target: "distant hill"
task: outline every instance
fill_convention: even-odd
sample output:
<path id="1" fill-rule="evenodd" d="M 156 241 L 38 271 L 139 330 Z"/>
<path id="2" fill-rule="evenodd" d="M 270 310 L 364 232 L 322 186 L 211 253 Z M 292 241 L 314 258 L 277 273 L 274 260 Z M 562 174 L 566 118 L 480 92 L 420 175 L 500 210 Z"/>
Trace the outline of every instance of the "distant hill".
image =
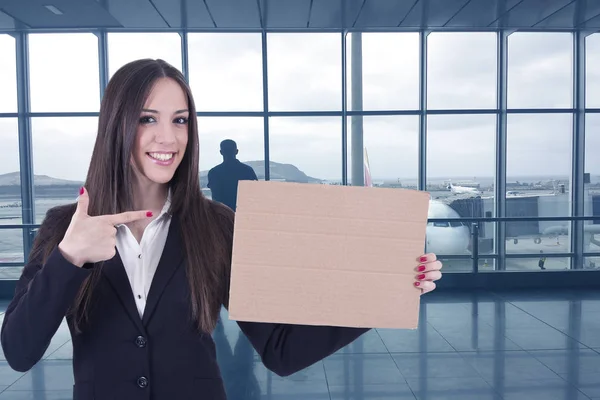
<path id="1" fill-rule="evenodd" d="M 322 180 L 309 176 L 292 164 L 284 164 L 271 161 L 270 164 L 270 180 L 279 180 L 288 182 L 309 183 L 321 183 Z M 257 175 L 258 179 L 265 179 L 265 160 L 257 160 L 255 161 L 244 161 L 242 162 L 252 167 Z M 202 187 L 206 186 L 208 170 L 200 171 L 200 178 Z"/>
<path id="2" fill-rule="evenodd" d="M 83 182 L 60 179 L 53 178 L 45 175 L 34 175 L 34 189 L 36 198 L 76 198 L 78 189 L 83 183 Z M 20 199 L 21 192 L 20 187 L 20 175 L 18 171 L 11 173 L 0 175 L 0 197 L 11 199 Z"/>
<path id="3" fill-rule="evenodd" d="M 36 197 L 56 197 L 60 198 L 65 197 L 71 198 L 76 197 L 78 189 L 84 182 L 68 180 L 54 178 L 46 175 L 34 175 L 34 179 L 35 193 Z M 309 176 L 292 164 L 286 164 L 270 161 L 270 179 L 289 182 L 308 183 L 322 183 L 322 180 Z M 20 197 L 20 176 L 19 172 L 14 172 L 0 175 L 0 196 L 5 197 Z M 260 180 L 265 178 L 265 160 L 244 161 L 244 163 L 252 167 Z M 200 171 L 200 186 L 206 189 L 208 170 Z"/>
<path id="4" fill-rule="evenodd" d="M 81 186 L 82 182 L 59 179 L 53 178 L 46 175 L 34 175 L 34 186 L 52 186 L 56 185 L 67 186 Z M 0 175 L 0 186 L 20 186 L 20 172 L 14 172 L 12 173 L 4 174 Z"/>

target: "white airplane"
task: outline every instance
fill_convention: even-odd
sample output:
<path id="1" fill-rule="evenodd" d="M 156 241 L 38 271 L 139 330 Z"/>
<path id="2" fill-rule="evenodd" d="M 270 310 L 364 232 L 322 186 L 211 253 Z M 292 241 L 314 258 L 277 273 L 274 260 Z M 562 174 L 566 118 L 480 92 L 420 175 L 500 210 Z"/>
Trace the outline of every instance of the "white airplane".
<path id="1" fill-rule="evenodd" d="M 430 252 L 442 255 L 470 255 L 469 246 L 471 237 L 469 227 L 461 222 L 457 221 L 455 222 L 428 223 L 426 230 L 426 252 Z M 446 204 L 438 200 L 434 200 L 430 199 L 428 214 L 428 218 L 438 218 L 442 219 L 449 218 L 460 218 L 460 216 L 456 211 Z M 364 178 L 365 186 L 373 187 L 369 161 L 366 148 L 364 150 Z M 469 193 L 479 193 L 474 188 L 475 192 L 469 190 Z"/>
<path id="2" fill-rule="evenodd" d="M 454 186 L 450 181 L 447 186 L 447 189 L 451 191 L 454 194 L 466 194 L 481 195 L 482 193 L 478 189 L 469 187 L 461 186 Z"/>
<path id="3" fill-rule="evenodd" d="M 426 228 L 426 252 L 436 253 L 442 255 L 469 255 L 470 233 L 469 227 L 463 223 L 458 221 L 450 222 L 429 222 Z M 456 211 L 446 204 L 438 200 L 430 200 L 428 215 L 429 219 L 461 218 Z"/>

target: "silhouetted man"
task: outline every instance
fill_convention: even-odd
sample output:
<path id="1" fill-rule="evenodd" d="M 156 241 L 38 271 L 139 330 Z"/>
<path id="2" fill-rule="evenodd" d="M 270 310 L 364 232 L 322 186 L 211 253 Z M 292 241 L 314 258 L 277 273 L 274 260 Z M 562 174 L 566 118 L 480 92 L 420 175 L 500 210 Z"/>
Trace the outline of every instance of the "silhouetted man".
<path id="1" fill-rule="evenodd" d="M 220 152 L 223 157 L 223 163 L 216 166 L 211 169 L 208 174 L 208 186 L 211 190 L 213 200 L 218 201 L 226 205 L 235 211 L 236 207 L 238 181 L 243 180 L 258 180 L 258 179 L 252 167 L 242 163 L 236 158 L 238 151 L 236 143 L 233 140 L 227 139 L 220 143 Z"/>

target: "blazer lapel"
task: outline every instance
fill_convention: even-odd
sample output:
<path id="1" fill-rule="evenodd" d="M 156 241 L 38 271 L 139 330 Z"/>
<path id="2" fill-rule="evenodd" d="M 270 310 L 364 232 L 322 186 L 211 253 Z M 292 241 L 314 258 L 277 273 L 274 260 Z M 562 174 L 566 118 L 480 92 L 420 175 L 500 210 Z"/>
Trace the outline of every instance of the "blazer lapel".
<path id="1" fill-rule="evenodd" d="M 102 267 L 102 271 L 113 287 L 119 297 L 122 304 L 132 320 L 143 333 L 145 330 L 140 317 L 131 288 L 130 283 L 119 253 L 118 253 L 110 260 L 105 262 Z"/>
<path id="2" fill-rule="evenodd" d="M 146 327 L 158 303 L 161 296 L 174 273 L 180 266 L 183 262 L 183 244 L 180 232 L 180 224 L 177 216 L 174 215 L 172 218 L 166 243 L 150 287 L 142 321 Z"/>

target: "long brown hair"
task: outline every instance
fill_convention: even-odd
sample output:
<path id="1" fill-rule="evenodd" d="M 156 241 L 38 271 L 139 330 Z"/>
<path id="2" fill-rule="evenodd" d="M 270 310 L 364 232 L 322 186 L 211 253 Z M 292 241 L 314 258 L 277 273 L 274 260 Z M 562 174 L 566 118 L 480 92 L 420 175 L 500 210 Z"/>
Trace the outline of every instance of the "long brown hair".
<path id="1" fill-rule="evenodd" d="M 187 96 L 189 115 L 187 147 L 182 161 L 170 183 L 172 193 L 171 214 L 178 215 L 186 259 L 186 272 L 189 283 L 191 307 L 191 315 L 200 330 L 210 333 L 214 329 L 227 285 L 227 264 L 230 254 L 231 226 L 227 227 L 228 213 L 203 196 L 200 188 L 198 131 L 195 104 L 189 87 L 180 71 L 163 60 L 142 59 L 127 64 L 116 72 L 107 85 L 101 105 L 97 136 L 85 184 L 90 197 L 88 213 L 92 216 L 111 214 L 133 210 L 133 173 L 131 161 L 139 119 L 145 102 L 155 82 L 161 78 L 171 78 L 177 82 Z M 71 311 L 75 317 L 75 326 L 78 332 L 83 321 L 87 319 L 94 288 L 100 279 L 101 263 L 94 266 L 93 270 L 82 286 L 76 298 Z M 68 224 L 62 224 L 51 241 L 44 243 L 44 252 L 47 256 L 63 237 Z"/>

